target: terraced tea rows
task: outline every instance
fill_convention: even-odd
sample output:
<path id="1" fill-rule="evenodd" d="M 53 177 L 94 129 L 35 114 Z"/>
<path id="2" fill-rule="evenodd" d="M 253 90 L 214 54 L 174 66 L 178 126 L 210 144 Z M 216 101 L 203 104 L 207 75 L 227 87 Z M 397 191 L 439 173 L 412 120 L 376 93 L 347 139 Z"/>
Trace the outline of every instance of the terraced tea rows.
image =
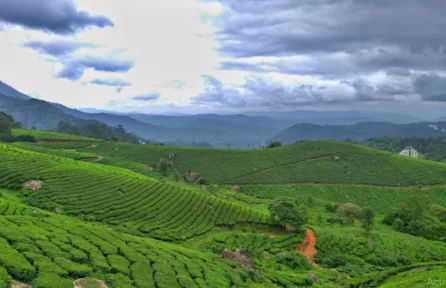
<path id="1" fill-rule="evenodd" d="M 306 141 L 273 149 L 257 150 L 215 149 L 204 149 L 124 144 L 120 143 L 102 143 L 93 148 L 89 147 L 83 148 L 83 152 L 91 152 L 124 160 L 137 162 L 143 164 L 157 164 L 160 158 L 167 158 L 170 151 L 176 154 L 172 160 L 180 173 L 185 173 L 190 170 L 198 173 L 211 183 L 246 184 L 262 183 L 269 184 L 313 182 L 319 183 L 360 184 L 395 186 L 428 185 L 446 183 L 446 164 L 422 160 L 413 159 L 344 142 L 328 141 Z"/>
<path id="2" fill-rule="evenodd" d="M 206 247 L 215 253 L 219 253 L 226 248 L 235 251 L 236 249 L 241 247 L 253 256 L 259 256 L 263 257 L 264 253 L 267 252 L 271 254 L 276 254 L 283 251 L 294 251 L 299 243 L 302 241 L 302 237 L 294 234 L 287 234 L 271 237 L 265 234 L 255 233 L 240 234 L 239 232 L 225 232 L 204 240 L 202 246 Z"/>
<path id="3" fill-rule="evenodd" d="M 364 236 L 363 231 L 352 228 L 345 228 L 341 229 L 333 228 L 315 228 L 315 232 L 317 237 L 317 246 L 318 252 L 316 255 L 317 260 L 324 266 L 331 268 L 334 262 L 340 263 L 344 261 L 342 270 L 349 271 L 350 275 L 361 278 L 364 269 L 372 266 L 371 270 L 378 269 L 383 270 L 382 267 L 395 267 L 412 263 L 418 263 L 438 261 L 446 261 L 446 243 L 431 241 L 421 238 L 391 231 L 387 231 L 384 233 L 376 233 L 369 239 Z"/>
<path id="4" fill-rule="evenodd" d="M 414 187 L 408 188 L 377 187 L 369 186 L 334 185 L 304 184 L 299 185 L 246 185 L 242 187 L 243 194 L 263 199 L 273 199 L 279 197 L 287 197 L 296 199 L 303 203 L 307 204 L 309 197 L 316 204 L 322 206 L 327 203 L 343 203 L 352 202 L 357 204 L 362 207 L 368 207 L 379 213 L 384 213 L 400 207 L 401 203 L 407 201 L 411 191 L 420 191 L 421 188 Z M 446 206 L 446 187 L 433 187 L 429 189 L 423 188 L 423 193 L 425 193 L 432 203 L 436 203 L 440 205 Z"/>
<path id="5" fill-rule="evenodd" d="M 128 170 L 97 164 L 87 163 L 23 150 L 7 145 L 1 145 L 0 150 L 0 156 L 3 160 L 0 164 L 0 184 L 9 186 L 22 185 L 28 180 L 41 179 L 43 183 L 43 188 L 37 192 L 30 192 L 40 207 L 52 210 L 57 207 L 69 214 L 76 215 L 91 221 L 104 221 L 110 224 L 123 226 L 159 239 L 172 240 L 180 240 L 185 239 L 208 232 L 216 225 L 232 224 L 246 222 L 264 223 L 268 221 L 269 216 L 263 213 L 238 204 L 225 201 L 199 193 L 168 185 Z"/>
<path id="6" fill-rule="evenodd" d="M 15 136 L 31 136 L 39 140 L 46 140 L 69 141 L 92 141 L 96 142 L 101 140 L 96 139 L 82 136 L 78 136 L 69 134 L 46 131 L 26 129 L 12 129 L 12 135 Z"/>
<path id="7" fill-rule="evenodd" d="M 19 148 L 37 152 L 48 154 L 71 159 L 78 160 L 98 159 L 98 155 L 92 153 L 82 152 L 78 152 L 74 149 L 52 149 L 44 147 L 40 145 L 25 143 L 13 143 L 14 146 Z"/>
<path id="8" fill-rule="evenodd" d="M 105 280 L 109 287 L 124 288 L 133 287 L 142 288 L 157 287 L 161 288 L 184 287 L 246 287 L 246 281 L 250 281 L 245 272 L 236 268 L 234 263 L 222 261 L 216 256 L 204 254 L 180 247 L 153 240 L 134 237 L 119 233 L 97 226 L 85 225 L 77 221 L 66 220 L 57 216 L 46 217 L 12 216 L 0 216 L 0 266 L 0 283 L 7 288 L 11 279 L 29 283 L 38 288 L 73 288 L 73 280 L 83 277 L 91 277 Z"/>
<path id="9" fill-rule="evenodd" d="M 35 210 L 30 207 L 28 207 L 21 204 L 11 202 L 4 199 L 0 198 L 0 215 L 16 215 L 29 216 L 34 215 L 33 211 Z"/>

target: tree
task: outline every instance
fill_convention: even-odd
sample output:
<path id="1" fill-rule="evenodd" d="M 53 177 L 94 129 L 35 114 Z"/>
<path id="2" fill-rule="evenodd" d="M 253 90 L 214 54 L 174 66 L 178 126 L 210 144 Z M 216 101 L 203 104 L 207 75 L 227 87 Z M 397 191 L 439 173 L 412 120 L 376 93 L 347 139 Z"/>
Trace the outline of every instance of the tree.
<path id="1" fill-rule="evenodd" d="M 420 221 L 424 218 L 426 210 L 428 209 L 429 205 L 428 197 L 427 196 L 424 192 L 420 191 L 413 191 L 408 198 L 406 206 L 402 208 L 404 214 L 413 221 Z"/>
<path id="2" fill-rule="evenodd" d="M 351 203 L 344 203 L 346 204 L 342 204 L 338 209 L 337 207 L 336 213 L 341 217 L 347 218 L 352 225 L 353 225 L 355 220 L 357 220 L 361 219 L 362 214 L 362 210 L 358 205 Z"/>
<path id="3" fill-rule="evenodd" d="M 5 139 L 11 136 L 12 123 L 14 122 L 14 119 L 9 115 L 5 113 L 0 111 L 0 137 L 5 138 Z"/>
<path id="4" fill-rule="evenodd" d="M 23 127 L 22 123 L 17 121 L 15 121 L 11 124 L 11 128 L 16 129 L 22 129 Z"/>
<path id="5" fill-rule="evenodd" d="M 272 148 L 274 148 L 282 146 L 281 142 L 277 141 L 274 141 L 270 143 L 266 146 L 267 149 Z"/>
<path id="6" fill-rule="evenodd" d="M 365 230 L 366 234 L 369 235 L 373 227 L 374 215 L 375 217 L 374 211 L 369 208 L 365 208 L 363 211 L 362 220 L 362 225 Z"/>
<path id="7" fill-rule="evenodd" d="M 160 159 L 157 166 L 157 170 L 161 173 L 162 176 L 167 176 L 168 169 L 168 165 L 166 160 L 164 159 Z"/>
<path id="8" fill-rule="evenodd" d="M 298 229 L 308 221 L 307 212 L 304 206 L 296 205 L 296 203 L 292 201 L 277 201 L 268 206 L 271 214 L 271 219 L 272 223 L 285 226 L 290 225 Z"/>

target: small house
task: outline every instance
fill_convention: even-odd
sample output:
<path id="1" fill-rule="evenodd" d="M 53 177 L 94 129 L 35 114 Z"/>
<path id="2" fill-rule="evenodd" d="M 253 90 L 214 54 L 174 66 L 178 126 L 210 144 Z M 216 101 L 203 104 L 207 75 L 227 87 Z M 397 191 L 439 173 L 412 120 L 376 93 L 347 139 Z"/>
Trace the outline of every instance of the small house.
<path id="1" fill-rule="evenodd" d="M 409 157 L 414 158 L 418 158 L 418 151 L 413 148 L 414 147 L 409 146 L 405 148 L 398 154 L 400 155 Z"/>

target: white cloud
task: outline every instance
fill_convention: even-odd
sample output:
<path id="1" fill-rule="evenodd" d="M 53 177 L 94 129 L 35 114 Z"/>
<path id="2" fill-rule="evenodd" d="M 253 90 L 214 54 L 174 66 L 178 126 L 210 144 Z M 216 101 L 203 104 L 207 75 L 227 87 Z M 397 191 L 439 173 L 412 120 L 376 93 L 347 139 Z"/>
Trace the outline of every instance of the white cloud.
<path id="1" fill-rule="evenodd" d="M 390 40 L 396 37 L 393 32 L 380 26 L 370 32 L 377 42 L 370 46 L 372 42 L 357 33 L 349 23 L 362 23 L 361 17 L 345 14 L 346 21 L 337 22 L 341 17 L 331 15 L 331 8 L 316 10 L 325 17 L 317 17 L 302 10 L 302 17 L 298 19 L 294 15 L 296 3 L 291 0 L 281 0 L 277 2 L 259 1 L 262 5 L 252 2 L 232 1 L 234 10 L 225 9 L 223 4 L 202 0 L 171 0 L 155 1 L 133 0 L 76 0 L 77 8 L 93 15 L 101 15 L 111 21 L 114 25 L 90 25 L 89 29 L 63 35 L 22 28 L 18 26 L 0 24 L 0 79 L 27 94 L 40 95 L 41 99 L 61 103 L 75 108 L 88 107 L 122 110 L 158 111 L 164 109 L 176 110 L 190 105 L 195 97 L 206 92 L 204 74 L 219 80 L 226 91 L 246 91 L 246 82 L 264 85 L 261 91 L 250 86 L 254 92 L 240 95 L 239 103 L 251 103 L 247 97 L 256 100 L 259 94 L 270 99 L 269 91 L 286 91 L 285 95 L 276 95 L 286 103 L 293 101 L 299 104 L 295 97 L 316 99 L 308 108 L 327 105 L 334 108 L 341 106 L 372 108 L 405 107 L 402 102 L 420 101 L 419 95 L 404 92 L 413 90 L 410 72 L 415 73 L 424 69 L 428 72 L 444 60 L 443 53 L 422 53 L 416 57 L 405 57 L 410 48 L 395 48 Z M 87 64 L 78 81 L 56 78 L 57 74 L 71 62 L 82 59 L 127 59 L 135 64 L 128 71 L 106 72 Z M 56 57 L 40 53 L 32 49 L 40 44 L 23 46 L 30 42 L 66 41 L 85 44 Z M 145 102 L 131 100 L 135 95 L 149 95 L 156 92 L 160 95 L 157 100 Z M 221 43 L 214 34 L 223 26 L 228 37 L 234 37 Z M 244 58 L 235 57 L 229 53 L 223 54 L 220 45 L 241 52 Z M 323 88 L 309 92 L 296 92 L 301 85 Z M 125 86 L 91 84 L 107 81 L 130 84 Z M 386 103 L 384 107 L 380 101 L 390 98 L 399 103 Z M 237 10 L 245 10 L 252 6 L 253 12 L 237 14 Z M 362 98 L 355 94 L 355 89 L 361 88 Z M 235 14 L 225 14 L 228 18 L 214 18 L 226 12 Z M 313 1 L 304 1 L 308 7 L 315 5 Z M 346 45 L 348 39 L 355 39 L 355 43 Z M 393 66 L 401 70 L 392 72 L 388 73 Z M 186 108 L 191 111 L 205 105 Z M 357 99 L 378 101 L 354 102 Z M 266 27 L 277 34 L 269 35 Z M 326 27 L 335 27 L 333 32 Z M 286 8 L 287 2 L 293 10 Z M 316 103 L 322 99 L 327 103 Z M 373 90 L 373 95 L 365 95 Z M 282 21 L 290 18 L 294 21 Z M 379 42 L 380 38 L 388 41 Z"/>

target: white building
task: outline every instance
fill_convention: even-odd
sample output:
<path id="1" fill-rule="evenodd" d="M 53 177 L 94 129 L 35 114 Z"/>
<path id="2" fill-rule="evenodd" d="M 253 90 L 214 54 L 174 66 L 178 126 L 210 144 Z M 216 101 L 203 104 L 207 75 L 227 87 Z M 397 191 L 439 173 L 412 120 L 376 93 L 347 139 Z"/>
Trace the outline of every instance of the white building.
<path id="1" fill-rule="evenodd" d="M 405 148 L 398 154 L 400 155 L 414 158 L 418 158 L 418 152 L 412 147 L 409 146 Z"/>

